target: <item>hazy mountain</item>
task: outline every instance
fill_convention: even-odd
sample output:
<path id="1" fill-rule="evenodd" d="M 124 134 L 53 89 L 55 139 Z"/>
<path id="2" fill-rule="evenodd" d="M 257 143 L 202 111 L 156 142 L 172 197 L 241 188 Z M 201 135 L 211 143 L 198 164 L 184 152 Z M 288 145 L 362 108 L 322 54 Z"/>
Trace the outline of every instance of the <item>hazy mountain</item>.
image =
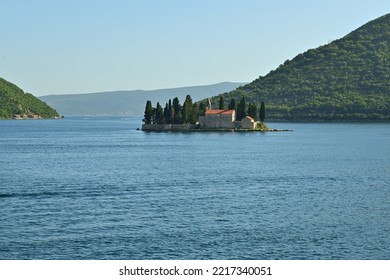
<path id="1" fill-rule="evenodd" d="M 29 117 L 39 116 L 43 118 L 51 118 L 59 116 L 57 112 L 52 108 L 48 106 L 48 105 L 31 94 L 25 92 L 17 86 L 1 78 L 0 79 L 0 119 L 7 119 L 11 118 L 15 115 L 25 115 Z"/>
<path id="2" fill-rule="evenodd" d="M 245 83 L 235 83 L 226 82 L 212 85 L 186 87 L 145 91 L 143 90 L 106 92 L 82 94 L 54 95 L 41 96 L 40 99 L 56 109 L 62 115 L 141 115 L 144 113 L 146 101 L 151 99 L 154 107 L 157 102 L 161 102 L 163 107 L 170 98 L 178 97 L 182 104 L 187 94 L 191 95 L 192 99 L 195 101 L 214 95 L 230 91 Z"/>
<path id="3" fill-rule="evenodd" d="M 266 101 L 268 119 L 279 120 L 390 120 L 390 13 L 366 24 L 342 38 L 325 45 L 298 55 L 294 59 L 285 61 L 282 65 L 265 76 L 261 76 L 253 82 L 239 88 L 224 95 L 224 99 L 228 102 L 232 98 L 240 99 L 244 95 L 249 102 L 257 102 Z"/>

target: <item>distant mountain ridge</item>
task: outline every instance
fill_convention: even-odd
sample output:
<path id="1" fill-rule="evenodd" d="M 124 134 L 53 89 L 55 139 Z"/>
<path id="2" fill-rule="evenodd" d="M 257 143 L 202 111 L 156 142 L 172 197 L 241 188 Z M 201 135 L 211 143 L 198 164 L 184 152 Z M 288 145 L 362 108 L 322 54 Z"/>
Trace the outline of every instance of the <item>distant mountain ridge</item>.
<path id="1" fill-rule="evenodd" d="M 261 76 L 252 82 L 228 93 L 222 95 L 227 102 L 232 98 L 240 99 L 244 95 L 249 102 L 259 103 L 263 101 L 267 102 L 267 120 L 307 121 L 354 120 L 379 120 L 390 121 L 390 14 L 386 14 L 378 19 L 371 21 L 342 38 L 315 49 L 311 49 L 289 60 L 265 76 Z M 213 97 L 215 104 L 220 96 Z"/>
<path id="2" fill-rule="evenodd" d="M 0 78 L 0 119 L 9 119 L 17 116 L 17 118 L 52 118 L 59 117 L 59 114 L 52 108 L 45 103 L 29 93 L 25 93 L 24 91 L 14 84 L 9 82 L 2 78 Z"/>
<path id="3" fill-rule="evenodd" d="M 203 99 L 209 96 L 227 92 L 245 84 L 246 83 L 238 83 L 225 82 L 211 85 L 185 87 L 165 89 L 151 90 L 118 91 L 80 94 L 54 95 L 41 96 L 39 99 L 54 107 L 63 115 L 137 115 L 141 115 L 144 113 L 146 101 L 151 100 L 154 105 L 159 101 L 164 107 L 166 101 L 178 97 L 181 102 L 184 102 L 186 95 L 189 94 L 194 101 Z"/>

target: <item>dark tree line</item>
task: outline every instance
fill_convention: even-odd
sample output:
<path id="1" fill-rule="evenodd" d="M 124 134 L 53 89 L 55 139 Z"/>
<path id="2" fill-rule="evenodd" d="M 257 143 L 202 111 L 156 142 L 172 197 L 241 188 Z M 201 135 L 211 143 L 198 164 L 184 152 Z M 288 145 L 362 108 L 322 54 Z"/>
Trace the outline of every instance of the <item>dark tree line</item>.
<path id="1" fill-rule="evenodd" d="M 151 101 L 148 100 L 145 107 L 144 118 L 143 120 L 145 124 L 184 124 L 188 123 L 192 124 L 196 124 L 200 116 L 204 115 L 206 110 L 204 103 L 193 103 L 191 96 L 188 94 L 182 106 L 177 96 L 172 101 L 170 100 L 166 103 L 163 109 L 158 101 L 156 107 L 153 107 Z M 243 97 L 237 105 L 235 98 L 231 99 L 227 109 L 236 111 L 236 119 L 241 120 L 247 116 L 251 117 L 255 120 L 263 123 L 265 119 L 265 103 L 261 102 L 260 110 L 256 103 L 249 103 L 247 107 L 245 96 Z M 218 107 L 221 111 L 226 109 L 225 100 L 220 96 Z"/>
<path id="2" fill-rule="evenodd" d="M 229 104 L 228 109 L 231 110 L 236 110 L 236 118 L 237 120 L 241 120 L 247 116 L 251 116 L 254 120 L 259 121 L 262 123 L 265 121 L 266 114 L 265 107 L 265 102 L 261 102 L 260 110 L 258 107 L 257 103 L 251 103 L 247 104 L 245 97 L 242 97 L 239 103 L 237 105 L 236 99 L 232 98 Z M 219 109 L 223 108 L 225 107 L 221 106 L 221 102 L 223 102 L 223 97 L 220 97 L 219 104 Z"/>
<path id="3" fill-rule="evenodd" d="M 206 108 L 203 103 L 193 103 L 191 96 L 188 94 L 182 106 L 177 96 L 171 102 L 171 99 L 166 103 L 164 109 L 162 107 L 158 101 L 156 108 L 153 108 L 151 101 L 148 100 L 146 104 L 144 116 L 144 120 L 143 120 L 145 124 L 183 124 L 188 123 L 195 124 L 198 120 L 200 115 L 204 114 Z"/>

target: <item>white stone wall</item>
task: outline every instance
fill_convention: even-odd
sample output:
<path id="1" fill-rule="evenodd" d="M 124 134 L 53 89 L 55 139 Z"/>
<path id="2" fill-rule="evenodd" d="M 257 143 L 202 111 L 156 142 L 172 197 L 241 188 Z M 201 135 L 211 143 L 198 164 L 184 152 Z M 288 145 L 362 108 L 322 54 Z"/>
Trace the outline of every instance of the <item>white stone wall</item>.
<path id="1" fill-rule="evenodd" d="M 142 126 L 142 130 L 147 131 L 183 131 L 193 129 L 195 129 L 195 125 L 191 124 L 143 124 Z"/>
<path id="2" fill-rule="evenodd" d="M 205 116 L 199 116 L 199 124 L 200 128 L 205 128 Z"/>
<path id="3" fill-rule="evenodd" d="M 245 118 L 241 120 L 241 128 L 246 129 L 255 129 L 256 127 L 256 122 L 252 121 L 248 118 Z"/>
<path id="4" fill-rule="evenodd" d="M 227 114 L 211 114 L 205 116 L 204 124 L 204 128 L 213 129 L 227 129 L 234 128 L 234 123 L 233 125 L 234 117 L 234 113 L 233 115 Z"/>

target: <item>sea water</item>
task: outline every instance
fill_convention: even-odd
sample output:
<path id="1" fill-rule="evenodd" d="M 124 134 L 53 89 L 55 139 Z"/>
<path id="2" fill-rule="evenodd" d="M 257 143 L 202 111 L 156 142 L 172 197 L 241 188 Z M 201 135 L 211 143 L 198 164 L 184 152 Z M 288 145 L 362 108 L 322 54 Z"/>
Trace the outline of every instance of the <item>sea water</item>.
<path id="1" fill-rule="evenodd" d="M 141 126 L 141 117 L 71 117 L 59 120 L 36 120 L 0 121 L 0 259 L 390 259 L 390 124 L 310 123 L 269 123 L 272 128 L 293 129 L 293 132 L 245 133 L 230 132 L 174 133 L 143 132 L 135 129 Z"/>

